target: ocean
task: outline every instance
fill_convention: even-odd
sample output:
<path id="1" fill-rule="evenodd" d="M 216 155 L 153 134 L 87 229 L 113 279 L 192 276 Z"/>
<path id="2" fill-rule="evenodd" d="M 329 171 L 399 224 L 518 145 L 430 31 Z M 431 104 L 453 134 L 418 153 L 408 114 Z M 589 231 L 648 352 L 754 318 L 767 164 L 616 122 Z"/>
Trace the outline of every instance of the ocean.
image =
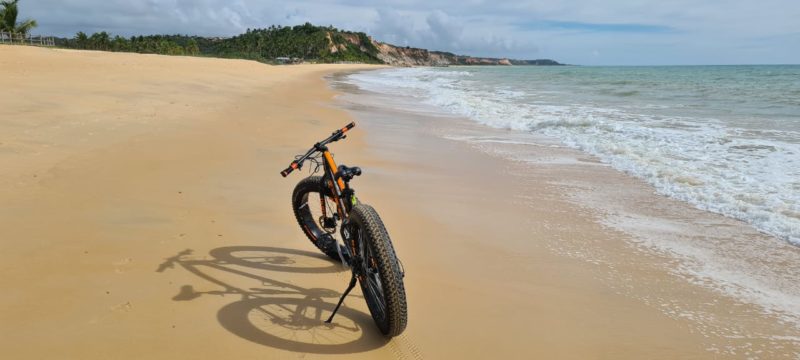
<path id="1" fill-rule="evenodd" d="M 442 117 L 470 125 L 467 133 L 447 125 L 439 126 L 437 137 L 468 143 L 480 150 L 530 167 L 532 176 L 541 171 L 558 171 L 552 166 L 568 166 L 603 178 L 612 168 L 640 180 L 622 181 L 618 187 L 606 180 L 587 184 L 581 179 L 562 178 L 557 184 L 579 206 L 597 213 L 601 225 L 627 234 L 634 248 L 666 258 L 665 269 L 679 280 L 721 294 L 739 304 L 736 312 L 755 304 L 752 316 L 766 328 L 753 333 L 721 318 L 716 304 L 688 297 L 678 300 L 672 286 L 653 288 L 631 281 L 630 274 L 617 273 L 609 283 L 622 284 L 620 290 L 643 286 L 627 295 L 649 304 L 657 304 L 667 315 L 695 321 L 699 332 L 767 339 L 774 348 L 781 340 L 800 345 L 800 66 L 785 66 L 691 66 L 623 67 L 541 66 L 418 68 L 394 68 L 348 74 L 338 82 L 360 92 L 349 100 L 356 105 L 417 114 L 431 123 Z M 603 245 L 579 239 L 575 242 L 554 240 L 546 245 L 557 253 L 604 266 L 614 272 L 628 261 L 610 253 Z M 765 330 L 773 317 L 789 328 Z M 567 150 L 580 156 L 561 157 Z M 526 201 L 523 193 L 517 201 Z"/>
<path id="2" fill-rule="evenodd" d="M 348 81 L 365 90 L 410 98 L 443 112 L 467 118 L 484 125 L 546 136 L 593 155 L 617 169 L 648 182 L 661 194 L 687 202 L 698 208 L 743 221 L 762 232 L 800 246 L 800 65 L 775 66 L 687 66 L 619 67 L 545 66 L 417 68 L 391 69 L 358 73 L 349 76 Z"/>

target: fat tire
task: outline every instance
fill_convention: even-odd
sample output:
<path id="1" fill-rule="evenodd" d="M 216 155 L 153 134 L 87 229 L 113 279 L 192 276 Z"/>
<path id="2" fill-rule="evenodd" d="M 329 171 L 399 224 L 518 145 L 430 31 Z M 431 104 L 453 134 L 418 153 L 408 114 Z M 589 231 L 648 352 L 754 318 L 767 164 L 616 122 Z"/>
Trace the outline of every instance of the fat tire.
<path id="1" fill-rule="evenodd" d="M 386 306 L 386 318 L 382 322 L 375 314 L 368 299 L 368 303 L 372 316 L 381 332 L 388 337 L 398 336 L 404 331 L 407 325 L 407 304 L 401 268 L 390 238 L 382 221 L 374 208 L 368 205 L 359 203 L 352 208 L 349 219 L 352 225 L 358 228 L 358 231 L 364 231 L 363 238 L 367 246 L 371 246 L 370 251 L 376 261 Z M 366 300 L 369 295 L 364 281 L 360 281 L 363 294 Z"/>
<path id="2" fill-rule="evenodd" d="M 336 261 L 340 261 L 337 249 L 337 242 L 333 237 L 321 228 L 315 219 L 313 219 L 308 206 L 312 206 L 310 198 L 313 194 L 317 196 L 321 192 L 329 196 L 330 191 L 325 188 L 323 184 L 323 178 L 319 176 L 310 176 L 300 181 L 295 187 L 292 197 L 292 206 L 295 217 L 301 229 L 315 247 L 316 247 L 326 255 Z M 304 199 L 307 206 L 303 207 Z"/>

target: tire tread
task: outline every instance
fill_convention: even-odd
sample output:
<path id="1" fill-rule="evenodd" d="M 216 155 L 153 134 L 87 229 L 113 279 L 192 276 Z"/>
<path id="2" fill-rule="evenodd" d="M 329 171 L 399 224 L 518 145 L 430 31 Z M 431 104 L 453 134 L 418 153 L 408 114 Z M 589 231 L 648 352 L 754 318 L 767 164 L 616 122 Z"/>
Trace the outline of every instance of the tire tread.
<path id="1" fill-rule="evenodd" d="M 351 211 L 351 221 L 357 222 L 367 230 L 367 238 L 372 242 L 374 254 L 377 258 L 386 300 L 388 324 L 388 329 L 380 329 L 388 338 L 400 335 L 405 329 L 407 325 L 407 303 L 402 274 L 398 260 L 390 238 L 385 226 L 374 208 L 366 204 L 356 204 Z"/>

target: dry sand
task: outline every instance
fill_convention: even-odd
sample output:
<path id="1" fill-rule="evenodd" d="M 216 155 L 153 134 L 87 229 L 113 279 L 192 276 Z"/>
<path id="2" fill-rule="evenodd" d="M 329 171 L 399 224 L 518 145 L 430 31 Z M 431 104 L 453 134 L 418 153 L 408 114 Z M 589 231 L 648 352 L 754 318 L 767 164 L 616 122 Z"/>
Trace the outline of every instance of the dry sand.
<path id="1" fill-rule="evenodd" d="M 375 206 L 382 215 L 405 267 L 410 319 L 405 335 L 387 342 L 378 334 L 357 289 L 331 327 L 322 324 L 350 275 L 317 253 L 298 229 L 290 210 L 290 193 L 300 174 L 283 180 L 277 173 L 311 144 L 352 119 L 331 104 L 334 95 L 321 77 L 334 72 L 366 68 L 349 65 L 268 66 L 247 61 L 70 51 L 0 46 L 0 231 L 0 356 L 10 359 L 303 358 L 337 356 L 351 358 L 565 358 L 646 359 L 703 358 L 721 355 L 708 352 L 708 336 L 692 331 L 691 325 L 623 294 L 597 278 L 594 266 L 549 250 L 544 239 L 608 239 L 611 247 L 616 235 L 542 185 L 523 184 L 519 177 L 505 176 L 514 165 L 432 136 L 413 122 L 367 121 L 333 149 L 340 163 L 363 166 L 366 175 L 353 181 L 360 199 Z M 508 200 L 526 190 L 538 207 Z"/>

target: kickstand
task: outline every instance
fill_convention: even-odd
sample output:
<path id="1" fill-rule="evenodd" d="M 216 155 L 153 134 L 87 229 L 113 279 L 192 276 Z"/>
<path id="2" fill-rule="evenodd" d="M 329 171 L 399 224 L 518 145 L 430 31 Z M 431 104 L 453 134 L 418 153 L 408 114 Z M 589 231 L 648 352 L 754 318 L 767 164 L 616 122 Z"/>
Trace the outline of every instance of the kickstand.
<path id="1" fill-rule="evenodd" d="M 340 298 L 338 303 L 329 318 L 325 323 L 331 323 L 335 315 L 339 309 L 343 302 L 345 298 L 354 287 L 355 287 L 357 279 L 355 273 L 353 273 L 352 277 L 349 284 L 347 288 Z"/>

